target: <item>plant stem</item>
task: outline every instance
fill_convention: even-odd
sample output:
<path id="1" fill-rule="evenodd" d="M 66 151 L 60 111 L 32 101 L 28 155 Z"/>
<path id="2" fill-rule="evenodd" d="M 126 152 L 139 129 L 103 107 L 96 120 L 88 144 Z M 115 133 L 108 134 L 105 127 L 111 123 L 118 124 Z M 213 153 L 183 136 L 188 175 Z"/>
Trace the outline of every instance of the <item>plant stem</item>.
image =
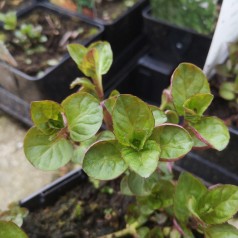
<path id="1" fill-rule="evenodd" d="M 131 235 L 135 237 L 137 236 L 136 228 L 140 225 L 136 222 L 132 224 L 127 226 L 126 228 L 113 233 L 98 237 L 101 238 L 115 238 L 122 237 L 126 235 Z"/>
<path id="2" fill-rule="evenodd" d="M 101 102 L 104 98 L 104 93 L 102 83 L 102 77 L 103 76 L 99 75 L 97 77 L 92 79 L 94 84 L 95 85 L 97 94 Z"/>

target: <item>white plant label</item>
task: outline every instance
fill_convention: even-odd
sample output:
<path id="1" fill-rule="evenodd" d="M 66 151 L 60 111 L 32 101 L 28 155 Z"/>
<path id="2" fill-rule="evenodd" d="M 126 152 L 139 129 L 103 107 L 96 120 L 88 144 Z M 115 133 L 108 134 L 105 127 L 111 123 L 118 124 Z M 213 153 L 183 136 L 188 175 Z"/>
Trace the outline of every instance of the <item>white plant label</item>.
<path id="1" fill-rule="evenodd" d="M 215 70 L 214 67 L 215 66 L 224 62 L 228 55 L 228 44 L 232 42 L 234 42 L 238 40 L 238 0 L 223 0 L 222 6 L 221 8 L 219 17 L 216 28 L 208 55 L 203 69 L 204 72 L 207 76 L 209 78 L 213 75 Z"/>

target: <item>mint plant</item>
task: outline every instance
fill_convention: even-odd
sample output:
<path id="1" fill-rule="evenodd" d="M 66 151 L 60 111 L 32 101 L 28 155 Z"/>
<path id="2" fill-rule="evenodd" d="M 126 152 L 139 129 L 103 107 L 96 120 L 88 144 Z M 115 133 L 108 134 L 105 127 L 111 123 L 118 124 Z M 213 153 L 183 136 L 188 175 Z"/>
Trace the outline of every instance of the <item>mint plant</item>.
<path id="1" fill-rule="evenodd" d="M 138 97 L 113 91 L 107 99 L 104 98 L 102 82 L 102 76 L 108 72 L 112 63 L 112 52 L 110 46 L 107 42 L 96 42 L 87 47 L 77 44 L 68 44 L 68 51 L 78 67 L 86 77 L 76 79 L 71 86 L 81 85 L 79 91 L 69 96 L 60 104 L 48 100 L 31 103 L 31 114 L 34 125 L 28 132 L 24 141 L 24 151 L 27 159 L 37 168 L 45 170 L 54 170 L 63 166 L 70 161 L 81 164 L 82 168 L 91 179 L 104 180 L 111 180 L 121 177 L 121 192 L 129 196 L 135 196 L 136 202 L 129 207 L 126 216 L 127 226 L 122 230 L 101 237 L 103 238 L 120 237 L 127 235 L 135 237 L 172 237 L 194 237 L 194 230 L 210 238 L 217 238 L 238 237 L 238 230 L 227 222 L 238 211 L 238 187 L 231 185 L 221 185 L 208 189 L 196 178 L 186 172 L 182 173 L 177 182 L 173 177 L 170 163 L 183 157 L 193 148 L 212 148 L 220 151 L 224 149 L 229 141 L 229 133 L 223 121 L 215 117 L 208 117 L 203 115 L 213 99 L 207 79 L 201 70 L 192 64 L 186 63 L 180 64 L 173 74 L 170 87 L 163 92 L 161 107 L 149 105 Z M 107 129 L 100 129 L 104 121 Z"/>

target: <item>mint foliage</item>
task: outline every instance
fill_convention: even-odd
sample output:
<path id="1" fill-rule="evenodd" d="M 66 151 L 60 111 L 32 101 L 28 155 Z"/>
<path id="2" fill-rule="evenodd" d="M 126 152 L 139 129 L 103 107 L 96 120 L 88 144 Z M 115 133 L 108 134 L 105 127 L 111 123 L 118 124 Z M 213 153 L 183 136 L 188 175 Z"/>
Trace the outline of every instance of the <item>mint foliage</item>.
<path id="1" fill-rule="evenodd" d="M 101 180 L 121 179 L 121 192 L 127 195 L 136 197 L 136 202 L 129 206 L 126 216 L 127 226 L 122 230 L 102 237 L 121 237 L 127 235 L 131 235 L 135 237 L 159 237 L 163 238 L 172 237 L 193 237 L 192 230 L 196 230 L 210 238 L 217 237 L 220 229 L 225 228 L 219 237 L 236 237 L 237 230 L 226 223 L 238 211 L 238 187 L 230 185 L 221 185 L 210 190 L 198 179 L 186 172 L 182 173 L 177 181 L 173 177 L 171 162 L 181 159 L 194 148 L 210 148 L 218 150 L 224 149 L 229 141 L 229 132 L 223 121 L 215 117 L 204 116 L 205 112 L 211 103 L 213 98 L 207 78 L 201 70 L 192 64 L 186 63 L 181 63 L 173 73 L 170 87 L 163 92 L 161 107 L 149 105 L 134 95 L 122 94 L 114 90 L 107 99 L 104 95 L 102 85 L 102 75 L 108 72 L 112 63 L 112 54 L 110 45 L 106 42 L 96 42 L 87 47 L 77 44 L 72 44 L 68 46 L 69 53 L 79 68 L 88 78 L 78 78 L 73 82 L 72 87 L 79 86 L 78 92 L 69 96 L 60 104 L 51 101 L 33 102 L 31 109 L 34 126 L 28 132 L 24 141 L 24 150 L 27 158 L 35 167 L 46 170 L 60 168 L 70 161 L 81 165 L 85 173 L 91 178 Z"/>

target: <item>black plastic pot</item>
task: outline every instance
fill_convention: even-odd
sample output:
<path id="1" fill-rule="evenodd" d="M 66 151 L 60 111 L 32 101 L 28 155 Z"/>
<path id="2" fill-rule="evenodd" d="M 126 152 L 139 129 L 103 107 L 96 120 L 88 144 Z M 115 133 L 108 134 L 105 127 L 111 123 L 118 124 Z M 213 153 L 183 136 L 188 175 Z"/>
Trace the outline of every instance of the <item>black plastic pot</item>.
<path id="1" fill-rule="evenodd" d="M 107 91 L 107 95 L 114 89 L 118 90 L 121 94 L 132 94 L 140 98 L 148 103 L 159 106 L 161 101 L 162 91 L 169 86 L 170 82 L 170 77 L 175 67 L 175 66 L 170 64 L 163 61 L 158 61 L 151 58 L 146 54 L 139 57 L 131 64 L 129 64 L 115 76 L 112 80 L 113 84 L 111 88 Z"/>
<path id="2" fill-rule="evenodd" d="M 196 174 L 205 179 L 209 172 L 211 177 L 209 180 L 215 183 L 228 183 L 238 185 L 238 152 L 237 148 L 238 136 L 238 131 L 233 129 L 234 128 L 229 128 L 230 135 L 231 137 L 228 146 L 222 151 L 218 151 L 210 149 L 203 151 L 195 151 L 196 157 L 199 162 L 200 162 L 201 166 L 194 166 L 194 160 L 187 164 L 185 168 L 191 168 L 192 172 Z M 182 167 L 184 166 L 180 164 Z"/>
<path id="3" fill-rule="evenodd" d="M 224 164 L 229 162 L 225 162 L 227 158 L 223 158 L 218 154 L 223 152 L 208 151 L 210 152 L 204 151 L 200 153 L 196 151 L 192 151 L 194 152 L 189 153 L 186 157 L 179 160 L 176 163 L 179 167 L 185 170 L 190 172 L 206 181 L 210 184 L 231 184 L 238 185 L 238 179 L 237 172 L 232 171 L 227 168 L 227 166 L 222 166 L 221 163 L 222 159 Z M 233 164 L 234 162 L 234 158 L 236 157 L 233 157 Z M 230 149 L 226 149 L 227 152 Z"/>
<path id="4" fill-rule="evenodd" d="M 0 85 L 7 90 L 27 102 L 31 102 L 32 100 L 47 99 L 52 99 L 57 101 L 61 101 L 66 96 L 72 92 L 69 88 L 70 82 L 80 75 L 76 65 L 71 59 L 67 53 L 63 57 L 59 64 L 50 68 L 46 70 L 43 76 L 37 77 L 30 76 L 9 65 L 5 63 L 0 62 Z M 73 17 L 71 15 L 50 5 L 43 3 L 45 4 L 37 4 L 27 9 L 20 17 L 20 18 L 30 14 L 36 9 L 40 9 L 43 11 L 48 11 L 53 13 L 57 15 L 60 15 L 61 19 L 69 19 Z M 79 41 L 82 44 L 87 45 L 93 41 L 100 39 L 103 31 L 103 27 L 93 23 L 89 20 L 82 19 L 78 16 L 74 16 L 85 24 L 98 28 L 98 34 L 95 35 L 87 40 Z"/>
<path id="5" fill-rule="evenodd" d="M 212 37 L 199 34 L 193 31 L 176 26 L 164 21 L 156 19 L 151 15 L 151 10 L 149 6 L 143 11 L 144 25 L 144 30 L 147 36 L 151 46 L 151 51 L 150 55 L 153 57 L 168 60 L 174 60 L 177 64 L 184 61 L 193 63 L 199 66 L 199 67 L 203 67 L 211 44 Z"/>
<path id="6" fill-rule="evenodd" d="M 111 44 L 114 56 L 118 56 L 129 44 L 142 34 L 143 22 L 142 14 L 142 10 L 149 4 L 149 0 L 139 0 L 135 5 L 131 7 L 118 18 L 110 22 L 97 18 L 91 18 L 87 16 L 80 14 L 83 18 L 92 20 L 94 22 L 103 26 L 105 29 L 103 33 L 103 40 L 107 41 Z"/>
<path id="7" fill-rule="evenodd" d="M 103 78 L 103 85 L 105 90 L 109 90 L 107 89 L 114 86 L 114 76 L 126 65 L 128 70 L 137 62 L 138 58 L 142 55 L 147 51 L 147 47 L 143 47 L 141 50 L 141 45 L 146 45 L 145 39 L 143 37 L 139 37 L 139 38 L 132 42 L 117 58 L 113 60 L 113 63 L 108 73 Z M 30 115 L 30 102 L 25 100 L 19 96 L 19 91 L 15 94 L 4 88 L 0 86 L 0 109 L 7 113 L 28 126 L 32 126 L 32 121 Z M 37 101 L 37 95 L 35 94 L 39 92 L 38 84 L 38 80 L 28 83 L 28 88 L 26 88 L 26 92 L 30 91 L 29 92 L 33 91 L 33 99 Z M 65 80 L 65 83 L 61 86 L 62 90 L 66 90 L 67 93 L 73 93 L 69 91 L 69 82 Z M 64 67 L 65 72 L 56 79 L 61 78 L 67 73 L 67 75 L 70 73 L 65 65 Z M 1 73 L 2 75 L 6 74 L 6 77 L 10 73 L 4 69 Z M 54 90 L 55 85 L 49 85 L 48 87 Z M 56 72 L 60 73 L 62 69 L 58 68 Z M 24 77 L 22 82 L 29 82 Z M 15 73 L 16 69 L 11 68 Z M 74 67 L 74 63 L 70 61 L 72 63 L 72 67 Z M 75 69 L 79 74 L 80 74 L 79 70 Z M 19 75 L 19 71 L 17 71 L 16 74 Z M 34 88 L 30 89 L 29 85 Z M 50 78 L 49 80 L 51 83 L 52 81 Z M 42 81 L 47 80 L 46 78 Z M 51 98 L 51 95 L 48 96 Z M 62 95 L 59 96 L 63 97 Z"/>
<path id="8" fill-rule="evenodd" d="M 28 209 L 32 215 L 30 220 L 23 222 L 23 228 L 27 234 L 27 230 L 33 233 L 33 237 L 52 237 L 46 234 L 42 235 L 42 229 L 55 232 L 54 223 L 60 223 L 59 229 L 64 227 L 64 223 L 68 223 L 73 222 L 76 218 L 72 219 L 67 213 L 71 211 L 67 211 L 73 209 L 67 204 L 68 200 L 64 199 L 64 206 L 59 207 L 55 208 L 54 205 L 58 203 L 59 199 L 66 194 L 71 192 L 78 187 L 83 191 L 85 191 L 85 186 L 82 185 L 87 184 L 88 178 L 81 170 L 75 170 L 64 176 L 58 179 L 52 183 L 46 186 L 34 194 L 20 201 L 20 205 Z M 123 216 L 125 210 L 128 204 L 128 198 L 125 204 L 126 199 L 114 199 L 114 203 L 118 203 L 121 207 L 117 212 Z M 73 234 L 69 232 L 76 228 L 72 225 L 71 230 L 69 226 L 66 228 L 59 231 L 63 234 L 72 234 L 67 236 L 62 235 L 53 237 L 78 237 L 78 234 L 73 233 Z M 47 219 L 47 224 L 44 219 L 38 220 L 36 214 L 40 209 L 44 209 L 44 212 L 40 213 Z M 102 220 L 97 219 L 95 222 L 95 226 L 102 225 Z M 99 208 L 94 205 L 98 204 L 91 201 L 91 205 L 96 207 L 93 209 L 98 213 Z M 52 210 L 55 215 L 48 216 L 55 221 L 53 222 L 48 218 L 47 214 L 52 212 Z M 95 237 L 90 234 L 90 230 L 88 230 L 87 235 L 81 236 L 80 237 Z M 86 211 L 82 211 L 84 212 L 94 220 L 93 214 Z M 202 238 L 203 236 L 195 232 L 194 235 L 197 238 Z M 79 220 L 78 222 L 87 226 L 84 220 Z M 78 203 L 79 207 L 82 202 L 80 198 L 78 198 Z M 175 168 L 177 174 L 182 170 Z M 116 193 L 116 191 L 112 196 L 112 201 Z M 83 205 L 88 202 L 84 200 Z M 109 210 L 110 208 L 110 204 L 107 204 Z M 115 230 L 115 222 L 113 227 Z M 92 231 L 95 227 L 91 227 Z M 71 217 L 74 214 L 70 213 Z M 88 191 L 86 191 L 86 197 L 87 195 Z M 78 195 L 75 193 L 73 194 L 76 196 Z M 120 221 L 122 224 L 122 217 Z M 77 226 L 77 230 L 80 231 L 79 229 Z M 109 233 L 113 232 L 112 229 Z M 41 235 L 38 236 L 39 232 Z M 34 225 L 30 224 L 33 223 Z"/>
<path id="9" fill-rule="evenodd" d="M 83 172 L 81 169 L 77 169 L 70 172 L 46 186 L 41 189 L 35 193 L 24 199 L 20 201 L 20 205 L 27 208 L 31 212 L 37 209 L 38 209 L 54 204 L 59 197 L 63 195 L 67 192 L 80 184 L 85 182 L 88 178 Z"/>

